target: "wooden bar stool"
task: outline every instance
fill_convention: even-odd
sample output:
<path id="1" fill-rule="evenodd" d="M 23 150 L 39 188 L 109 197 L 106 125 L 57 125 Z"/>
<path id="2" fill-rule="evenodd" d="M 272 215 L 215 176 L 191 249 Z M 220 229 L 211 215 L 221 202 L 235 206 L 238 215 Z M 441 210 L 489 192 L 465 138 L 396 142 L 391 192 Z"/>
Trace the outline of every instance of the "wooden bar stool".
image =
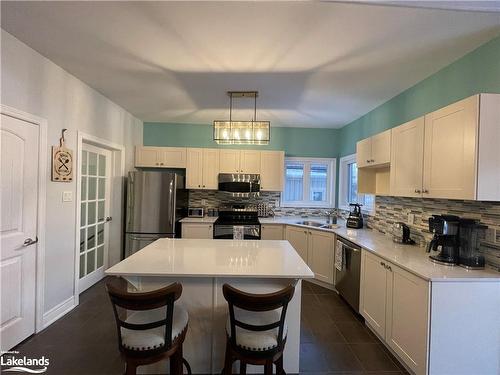
<path id="1" fill-rule="evenodd" d="M 182 295 L 182 284 L 175 283 L 163 288 L 148 292 L 128 292 L 126 280 L 115 277 L 106 281 L 106 288 L 111 300 L 116 321 L 118 333 L 119 349 L 126 363 L 126 375 L 135 374 L 138 366 L 154 363 L 166 358 L 170 358 L 170 374 L 183 374 L 183 364 L 185 364 L 189 375 L 191 371 L 189 364 L 183 357 L 182 347 L 188 327 L 188 314 L 181 306 L 174 306 L 174 302 Z"/>
<path id="2" fill-rule="evenodd" d="M 294 293 L 295 288 L 292 284 L 277 292 L 266 294 L 252 294 L 241 291 L 227 284 L 223 284 L 223 294 L 229 306 L 229 315 L 226 327 L 227 338 L 225 360 L 223 374 L 231 374 L 233 361 L 240 360 L 240 374 L 246 374 L 246 364 L 264 365 L 264 374 L 273 374 L 273 364 L 276 364 L 276 374 L 285 374 L 283 367 L 283 353 L 286 341 L 287 329 L 285 322 L 287 307 Z"/>

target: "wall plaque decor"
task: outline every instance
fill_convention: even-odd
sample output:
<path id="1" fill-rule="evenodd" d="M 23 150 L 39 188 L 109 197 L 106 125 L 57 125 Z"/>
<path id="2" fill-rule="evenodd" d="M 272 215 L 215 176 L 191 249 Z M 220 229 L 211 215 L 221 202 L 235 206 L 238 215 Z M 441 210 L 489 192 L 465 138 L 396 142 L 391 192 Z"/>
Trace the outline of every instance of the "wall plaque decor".
<path id="1" fill-rule="evenodd" d="M 65 147 L 64 143 L 65 141 L 64 134 L 67 129 L 62 129 L 62 135 L 60 139 L 60 146 L 52 146 L 52 181 L 61 182 L 69 182 L 73 180 L 73 151 Z"/>

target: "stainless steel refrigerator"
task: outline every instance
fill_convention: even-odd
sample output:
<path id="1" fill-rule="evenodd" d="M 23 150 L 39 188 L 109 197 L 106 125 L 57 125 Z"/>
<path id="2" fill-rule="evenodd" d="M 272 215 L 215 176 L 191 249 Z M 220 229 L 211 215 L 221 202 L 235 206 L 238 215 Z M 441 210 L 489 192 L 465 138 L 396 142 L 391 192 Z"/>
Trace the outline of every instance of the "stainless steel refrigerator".
<path id="1" fill-rule="evenodd" d="M 125 243 L 125 258 L 141 249 L 159 238 L 167 237 L 171 238 L 180 237 L 181 232 L 179 220 L 186 216 L 188 203 L 188 192 L 185 188 L 185 177 L 178 174 L 169 172 L 153 171 L 135 171 L 129 172 L 127 184 L 127 197 Z"/>

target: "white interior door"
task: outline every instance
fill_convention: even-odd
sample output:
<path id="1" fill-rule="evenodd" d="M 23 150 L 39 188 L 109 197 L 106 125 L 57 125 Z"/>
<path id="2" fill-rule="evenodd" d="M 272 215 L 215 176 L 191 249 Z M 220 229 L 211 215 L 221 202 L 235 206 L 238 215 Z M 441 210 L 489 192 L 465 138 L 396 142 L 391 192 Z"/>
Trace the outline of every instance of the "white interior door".
<path id="1" fill-rule="evenodd" d="M 1 258 L 0 262 L 1 284 L 1 351 L 8 350 L 35 332 L 35 315 L 37 235 L 38 177 L 39 153 L 39 129 L 37 125 L 2 114 L 0 126 L 1 136 L 1 172 L 0 176 L 1 196 L 1 220 L 0 224 Z"/>
<path id="2" fill-rule="evenodd" d="M 93 285 L 104 277 L 104 272 L 107 267 L 108 261 L 109 233 L 108 225 L 109 219 L 110 203 L 111 160 L 112 154 L 109 150 L 83 143 L 81 152 L 80 195 L 79 266 L 79 294 Z"/>

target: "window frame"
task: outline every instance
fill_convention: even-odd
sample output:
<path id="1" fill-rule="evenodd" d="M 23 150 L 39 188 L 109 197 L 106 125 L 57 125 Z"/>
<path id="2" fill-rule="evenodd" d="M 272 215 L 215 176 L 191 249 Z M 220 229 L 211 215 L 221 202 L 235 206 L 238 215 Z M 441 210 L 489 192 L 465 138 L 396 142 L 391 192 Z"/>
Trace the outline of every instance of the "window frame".
<path id="1" fill-rule="evenodd" d="M 337 159 L 335 158 L 294 157 L 286 157 L 285 160 L 283 173 L 284 177 L 284 188 L 280 198 L 280 206 L 290 208 L 335 208 L 336 186 L 336 173 Z M 285 201 L 286 176 L 287 164 L 288 161 L 290 161 L 304 164 L 303 185 L 303 199 L 300 201 Z M 310 200 L 310 166 L 315 163 L 327 164 L 328 168 L 327 175 L 327 188 L 326 186 L 327 197 L 326 202 L 317 202 Z"/>
<path id="2" fill-rule="evenodd" d="M 345 210 L 350 210 L 349 202 L 347 202 L 348 188 L 347 184 L 348 178 L 348 165 L 356 161 L 356 154 L 352 154 L 341 157 L 339 161 L 339 178 L 338 201 L 338 208 Z M 375 196 L 371 205 L 365 205 L 365 196 L 369 194 L 361 194 L 357 193 L 358 197 L 361 197 L 363 201 L 362 211 L 369 214 L 373 214 L 375 211 Z M 359 172 L 358 177 L 359 179 Z"/>

